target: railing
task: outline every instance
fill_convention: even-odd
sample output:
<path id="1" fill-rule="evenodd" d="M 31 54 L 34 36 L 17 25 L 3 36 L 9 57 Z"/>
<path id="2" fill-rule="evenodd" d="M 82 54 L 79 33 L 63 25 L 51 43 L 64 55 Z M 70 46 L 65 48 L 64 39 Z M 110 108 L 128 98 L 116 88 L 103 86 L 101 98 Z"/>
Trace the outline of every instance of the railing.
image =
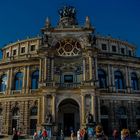
<path id="1" fill-rule="evenodd" d="M 56 83 L 56 85 L 55 83 L 56 87 L 65 88 L 76 88 L 80 87 L 81 83 Z"/>
<path id="2" fill-rule="evenodd" d="M 81 83 L 59 83 L 51 82 L 47 82 L 46 85 L 46 87 L 50 87 L 63 88 L 76 88 L 80 87 Z"/>

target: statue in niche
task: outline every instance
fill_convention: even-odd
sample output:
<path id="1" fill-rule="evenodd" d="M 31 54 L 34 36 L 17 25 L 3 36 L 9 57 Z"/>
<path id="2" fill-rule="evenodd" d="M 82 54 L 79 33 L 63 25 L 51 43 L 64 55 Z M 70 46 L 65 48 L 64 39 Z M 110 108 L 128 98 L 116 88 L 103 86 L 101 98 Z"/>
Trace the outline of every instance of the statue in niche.
<path id="1" fill-rule="evenodd" d="M 89 111 L 86 116 L 86 122 L 87 124 L 92 123 L 93 123 L 93 116 Z"/>
<path id="2" fill-rule="evenodd" d="M 51 122 L 52 124 L 52 116 L 50 112 L 46 115 L 46 123 L 50 124 Z"/>

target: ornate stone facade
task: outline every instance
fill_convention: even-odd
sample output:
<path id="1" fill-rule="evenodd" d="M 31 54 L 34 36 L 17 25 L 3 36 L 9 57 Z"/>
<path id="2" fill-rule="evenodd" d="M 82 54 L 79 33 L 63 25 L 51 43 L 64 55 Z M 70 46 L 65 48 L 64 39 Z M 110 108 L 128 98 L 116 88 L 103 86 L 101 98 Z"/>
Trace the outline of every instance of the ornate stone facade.
<path id="1" fill-rule="evenodd" d="M 51 114 L 51 119 L 53 126 L 53 133 L 55 133 L 61 129 L 63 129 L 65 135 L 69 135 L 69 129 L 72 128 L 77 131 L 81 127 L 85 126 L 86 122 L 86 115 L 89 111 L 92 114 L 94 122 L 101 122 L 104 128 L 106 133 L 111 133 L 113 128 L 117 127 L 118 128 L 128 127 L 131 131 L 134 131 L 140 127 L 140 84 L 139 80 L 140 74 L 140 60 L 135 55 L 135 46 L 126 42 L 107 36 L 107 37 L 96 35 L 88 17 L 86 17 L 85 26 L 78 25 L 76 21 L 76 11 L 71 7 L 67 7 L 72 9 L 74 13 L 68 13 L 68 8 L 66 14 L 62 13 L 66 11 L 61 9 L 60 21 L 57 27 L 52 27 L 48 18 L 46 21 L 45 27 L 41 29 L 42 33 L 42 37 L 30 38 L 10 44 L 9 44 L 2 48 L 3 57 L 0 63 L 0 132 L 4 134 L 11 134 L 13 128 L 19 129 L 23 134 L 32 134 L 34 130 L 46 123 L 46 114 Z"/>

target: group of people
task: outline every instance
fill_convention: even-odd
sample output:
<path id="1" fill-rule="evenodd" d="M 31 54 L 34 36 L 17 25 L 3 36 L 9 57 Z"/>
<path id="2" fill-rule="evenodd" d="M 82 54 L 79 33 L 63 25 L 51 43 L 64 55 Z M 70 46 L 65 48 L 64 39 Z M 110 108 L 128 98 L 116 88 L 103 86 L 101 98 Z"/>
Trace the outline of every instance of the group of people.
<path id="1" fill-rule="evenodd" d="M 90 140 L 88 139 L 92 140 L 90 139 L 95 140 L 108 140 L 107 136 L 105 136 L 101 125 L 97 125 L 95 129 L 96 130 L 91 129 L 90 127 L 88 128 L 83 128 L 78 130 L 77 133 L 77 140 Z"/>
<path id="2" fill-rule="evenodd" d="M 104 134 L 103 127 L 101 125 L 97 125 L 95 128 L 95 129 L 86 128 L 79 129 L 77 132 L 77 140 L 108 140 L 108 137 Z M 118 133 L 120 132 L 116 129 L 114 129 L 112 136 L 113 134 L 113 138 L 111 139 L 116 140 L 130 140 L 130 133 L 129 129 L 122 129 L 121 133 Z M 71 140 L 73 140 L 73 136 L 75 135 L 71 135 Z"/>
<path id="3" fill-rule="evenodd" d="M 34 140 L 47 140 L 48 134 L 45 128 L 42 130 L 41 128 L 38 132 L 34 132 L 33 139 Z"/>

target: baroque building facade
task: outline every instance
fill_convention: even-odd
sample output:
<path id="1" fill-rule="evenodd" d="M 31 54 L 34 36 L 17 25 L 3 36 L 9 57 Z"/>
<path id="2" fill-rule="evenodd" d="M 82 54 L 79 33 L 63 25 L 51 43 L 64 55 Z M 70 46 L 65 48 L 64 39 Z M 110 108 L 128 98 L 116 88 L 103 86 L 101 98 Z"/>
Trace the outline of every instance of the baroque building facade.
<path id="1" fill-rule="evenodd" d="M 84 27 L 77 24 L 75 8 L 68 6 L 59 10 L 60 19 L 56 27 L 52 27 L 49 19 L 46 20 L 45 25 L 41 30 L 42 34 L 41 36 L 27 39 L 6 45 L 2 48 L 3 56 L 0 65 L 0 132 L 4 134 L 11 134 L 13 128 L 19 129 L 24 134 L 31 134 L 36 129 L 46 123 L 47 115 L 50 114 L 52 118 L 53 130 L 54 134 L 62 128 L 64 131 L 65 135 L 69 135 L 69 129 L 72 128 L 76 131 L 81 127 L 85 126 L 86 122 L 86 115 L 89 111 L 93 116 L 94 122 L 102 124 L 106 133 L 111 133 L 113 128 L 129 128 L 131 132 L 132 132 L 140 128 L 140 87 L 139 79 L 140 75 L 140 59 L 134 55 L 136 50 L 135 46 L 127 42 L 107 36 L 96 35 L 94 27 L 91 26 L 89 17 L 86 18 Z"/>

